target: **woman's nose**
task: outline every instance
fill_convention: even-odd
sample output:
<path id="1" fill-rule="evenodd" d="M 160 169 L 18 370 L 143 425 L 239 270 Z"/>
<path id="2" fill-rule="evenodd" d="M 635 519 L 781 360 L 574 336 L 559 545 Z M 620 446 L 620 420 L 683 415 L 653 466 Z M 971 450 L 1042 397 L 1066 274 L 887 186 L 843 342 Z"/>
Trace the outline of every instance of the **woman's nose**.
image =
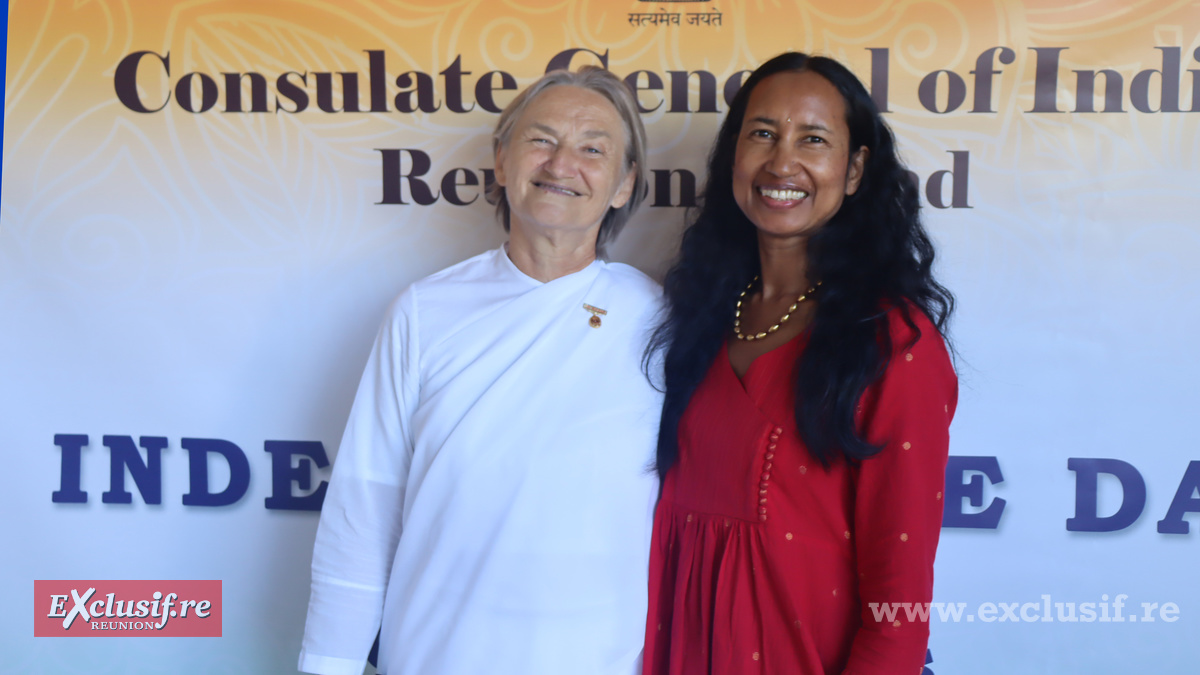
<path id="1" fill-rule="evenodd" d="M 799 162 L 798 153 L 797 149 L 791 144 L 782 142 L 775 145 L 766 167 L 769 173 L 773 175 L 782 177 L 794 175 L 797 171 Z"/>
<path id="2" fill-rule="evenodd" d="M 556 145 L 546 164 L 546 168 L 552 175 L 561 177 L 573 174 L 576 168 L 576 164 L 574 153 L 568 148 L 561 145 Z"/>

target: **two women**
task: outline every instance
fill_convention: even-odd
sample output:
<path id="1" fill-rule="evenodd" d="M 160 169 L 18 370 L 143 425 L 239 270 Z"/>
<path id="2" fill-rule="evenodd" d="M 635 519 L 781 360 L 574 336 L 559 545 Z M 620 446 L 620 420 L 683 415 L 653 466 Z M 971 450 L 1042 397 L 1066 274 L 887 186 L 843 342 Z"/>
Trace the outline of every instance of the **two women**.
<path id="1" fill-rule="evenodd" d="M 690 675 L 698 673 L 920 673 L 928 637 L 928 623 L 886 611 L 890 603 L 926 603 L 931 599 L 933 562 L 940 529 L 948 434 L 958 387 L 942 336 L 954 299 L 931 275 L 933 248 L 919 220 L 917 190 L 897 158 L 894 139 L 859 80 L 834 60 L 788 52 L 755 70 L 735 98 L 712 151 L 701 209 L 684 236 L 679 259 L 666 277 L 667 314 L 650 348 L 664 354 L 666 394 L 656 463 L 662 482 L 651 553 L 650 602 L 644 662 L 645 675 Z"/>

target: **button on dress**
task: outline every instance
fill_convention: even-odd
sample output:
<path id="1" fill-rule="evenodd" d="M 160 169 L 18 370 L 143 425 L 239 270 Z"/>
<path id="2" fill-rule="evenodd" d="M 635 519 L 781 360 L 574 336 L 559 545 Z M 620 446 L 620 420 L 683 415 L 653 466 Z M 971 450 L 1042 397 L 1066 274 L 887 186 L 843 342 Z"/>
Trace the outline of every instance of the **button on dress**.
<path id="1" fill-rule="evenodd" d="M 941 525 L 949 427 L 957 401 L 957 378 L 936 327 L 917 309 L 910 309 L 920 339 L 894 309 L 888 314 L 893 350 L 884 377 L 867 389 L 857 415 L 868 441 L 884 447 L 877 455 L 854 465 L 839 458 L 827 470 L 806 450 L 794 424 L 794 366 L 806 343 L 807 332 L 756 359 L 740 381 L 731 367 L 726 346 L 722 348 L 679 423 L 679 461 L 667 474 L 655 516 L 644 675 L 727 675 L 767 673 L 785 675 L 921 673 L 929 631 L 928 621 L 883 603 L 908 603 L 917 610 L 932 599 L 934 557 Z"/>

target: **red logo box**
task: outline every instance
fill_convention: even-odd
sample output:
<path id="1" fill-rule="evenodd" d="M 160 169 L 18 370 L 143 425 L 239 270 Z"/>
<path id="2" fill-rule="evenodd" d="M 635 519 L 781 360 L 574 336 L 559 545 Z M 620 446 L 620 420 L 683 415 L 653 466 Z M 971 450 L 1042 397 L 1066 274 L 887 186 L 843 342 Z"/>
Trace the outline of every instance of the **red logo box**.
<path id="1" fill-rule="evenodd" d="M 35 580 L 34 599 L 34 637 L 63 637 L 143 636 L 150 637 L 220 637 L 222 633 L 222 580 Z"/>

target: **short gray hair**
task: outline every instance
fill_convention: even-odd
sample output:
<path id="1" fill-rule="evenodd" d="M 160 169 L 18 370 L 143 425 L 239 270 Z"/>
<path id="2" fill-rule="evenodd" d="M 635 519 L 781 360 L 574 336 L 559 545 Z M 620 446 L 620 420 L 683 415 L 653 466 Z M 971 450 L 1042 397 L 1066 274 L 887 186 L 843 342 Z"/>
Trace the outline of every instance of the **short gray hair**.
<path id="1" fill-rule="evenodd" d="M 548 73 L 520 93 L 502 112 L 493 135 L 493 153 L 507 146 L 517 121 L 532 102 L 549 88 L 562 85 L 574 86 L 600 94 L 612 104 L 622 121 L 625 131 L 624 168 L 636 172 L 633 190 L 629 200 L 621 208 L 609 208 L 601 223 L 596 244 L 597 255 L 603 254 L 606 244 L 614 239 L 645 199 L 650 189 L 646 175 L 646 134 L 636 103 L 630 91 L 620 79 L 607 70 L 586 64 L 576 72 L 565 70 L 555 70 Z M 507 232 L 510 226 L 510 211 L 505 188 L 494 181 L 488 190 L 487 199 L 496 205 L 496 213 Z"/>

